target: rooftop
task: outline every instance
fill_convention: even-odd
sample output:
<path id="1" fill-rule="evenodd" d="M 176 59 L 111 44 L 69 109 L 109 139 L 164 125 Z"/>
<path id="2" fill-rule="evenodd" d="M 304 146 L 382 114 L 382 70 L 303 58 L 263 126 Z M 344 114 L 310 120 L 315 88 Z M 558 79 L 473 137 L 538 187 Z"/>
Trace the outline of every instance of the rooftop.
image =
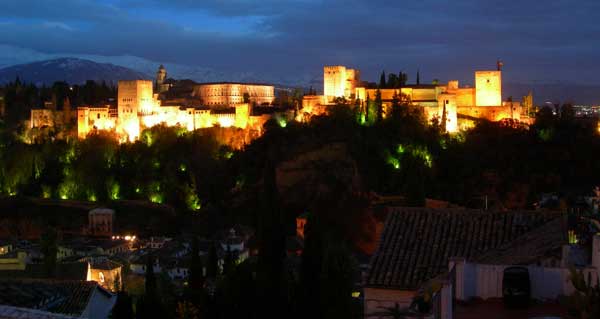
<path id="1" fill-rule="evenodd" d="M 476 210 L 409 208 L 400 207 L 392 209 L 386 220 L 385 227 L 376 252 L 371 259 L 369 271 L 365 285 L 371 287 L 415 290 L 420 284 L 441 274 L 447 270 L 450 257 L 463 257 L 469 259 L 474 259 L 493 249 L 503 248 L 517 238 L 563 215 L 559 213 L 550 212 L 524 211 L 495 212 Z M 534 252 L 536 246 L 529 249 Z"/>
<path id="2" fill-rule="evenodd" d="M 88 271 L 88 262 L 72 262 L 70 263 L 58 263 L 55 272 L 55 278 L 63 280 L 86 280 Z M 0 278 L 4 279 L 25 278 L 35 278 L 39 279 L 43 278 L 47 278 L 47 276 L 44 264 L 27 264 L 25 270 L 0 270 Z"/>
<path id="3" fill-rule="evenodd" d="M 100 287 L 96 282 L 86 281 L 64 281 L 42 280 L 28 280 L 0 280 L 0 304 L 16 307 L 34 309 L 69 315 L 79 316 L 86 308 L 94 290 Z"/>
<path id="4" fill-rule="evenodd" d="M 111 270 L 119 268 L 123 266 L 122 264 L 106 259 L 98 262 L 93 262 L 91 267 L 95 269 L 104 270 Z"/>
<path id="5" fill-rule="evenodd" d="M 43 311 L 31 309 L 15 307 L 12 306 L 0 305 L 0 319 L 63 319 L 72 319 L 76 318 L 76 317 L 59 314 Z"/>

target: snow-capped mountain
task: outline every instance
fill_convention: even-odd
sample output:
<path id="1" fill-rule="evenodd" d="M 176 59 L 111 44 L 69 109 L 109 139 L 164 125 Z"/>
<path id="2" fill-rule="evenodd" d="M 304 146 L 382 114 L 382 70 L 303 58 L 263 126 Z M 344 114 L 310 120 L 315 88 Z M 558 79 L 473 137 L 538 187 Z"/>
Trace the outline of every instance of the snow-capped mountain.
<path id="1" fill-rule="evenodd" d="M 153 79 L 160 63 L 167 67 L 168 77 L 176 79 L 189 79 L 200 83 L 205 82 L 232 81 L 270 83 L 282 88 L 301 87 L 307 88 L 311 86 L 319 91 L 322 87 L 323 80 L 321 69 L 295 72 L 270 72 L 230 72 L 217 70 L 211 67 L 186 65 L 154 61 L 131 55 L 111 56 L 76 54 L 53 54 L 43 53 L 30 49 L 0 44 L 0 68 L 12 67 L 21 64 L 59 59 L 67 56 L 82 60 L 126 68 L 144 78 Z M 561 102 L 572 102 L 578 104 L 590 104 L 597 105 L 600 101 L 600 86 L 592 84 L 583 84 L 563 82 L 551 83 L 544 81 L 533 81 L 529 83 L 503 83 L 505 98 L 511 96 L 516 100 L 530 91 L 534 93 L 534 102 L 539 105 L 546 101 Z M 115 77 L 106 75 L 94 76 L 88 71 L 78 73 L 74 71 L 68 72 L 64 69 L 56 68 L 57 75 L 48 79 L 66 80 L 72 82 L 71 78 L 81 82 L 82 76 L 91 79 L 103 78 L 116 80 L 121 75 L 117 73 Z M 16 73 L 5 73 L 5 69 L 0 71 L 0 84 L 4 81 L 13 81 Z M 41 78 L 39 74 L 32 73 L 34 84 L 47 79 Z M 75 61 L 71 63 L 62 63 L 65 67 L 78 65 Z"/>
<path id="2" fill-rule="evenodd" d="M 105 81 L 109 83 L 115 83 L 119 80 L 148 79 L 147 75 L 131 69 L 107 63 L 101 63 L 75 58 L 60 58 L 56 59 L 15 65 L 0 69 L 0 84 L 6 83 L 14 80 L 18 77 L 21 81 L 38 85 L 50 85 L 57 81 L 65 81 L 71 84 L 82 84 L 89 80 L 93 80 L 99 82 Z"/>
<path id="3" fill-rule="evenodd" d="M 290 87 L 308 87 L 315 82 L 322 83 L 322 76 L 319 69 L 310 73 L 289 75 L 283 76 L 279 74 L 273 74 L 250 72 L 226 72 L 217 70 L 209 67 L 185 65 L 173 63 L 167 63 L 145 59 L 140 57 L 128 55 L 118 56 L 110 56 L 79 54 L 48 54 L 29 49 L 0 44 L 0 68 L 22 64 L 62 58 L 66 56 L 101 63 L 106 63 L 127 68 L 141 73 L 148 78 L 154 78 L 159 65 L 162 64 L 166 67 L 168 73 L 168 77 L 176 79 L 189 79 L 200 83 L 205 82 L 231 81 L 268 83 Z"/>

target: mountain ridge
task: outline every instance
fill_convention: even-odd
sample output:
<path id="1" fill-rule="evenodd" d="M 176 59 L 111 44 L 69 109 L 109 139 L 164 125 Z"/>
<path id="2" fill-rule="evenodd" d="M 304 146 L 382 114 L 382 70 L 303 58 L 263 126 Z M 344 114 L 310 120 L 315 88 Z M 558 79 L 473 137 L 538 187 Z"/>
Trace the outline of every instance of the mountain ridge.
<path id="1" fill-rule="evenodd" d="M 0 84 L 5 84 L 14 80 L 18 77 L 22 82 L 32 83 L 37 86 L 46 85 L 50 85 L 57 81 L 65 81 L 71 84 L 82 84 L 89 80 L 93 80 L 99 82 L 105 81 L 109 83 L 116 83 L 120 80 L 151 79 L 148 75 L 142 73 L 128 68 L 108 63 L 100 63 L 88 60 L 70 57 L 60 58 L 15 65 L 0 69 Z"/>
<path id="2" fill-rule="evenodd" d="M 110 64 L 116 67 L 122 67 L 130 70 L 140 78 L 154 79 L 155 73 L 161 63 L 130 55 L 116 56 L 111 56 L 76 54 L 69 54 L 70 58 L 66 58 L 60 54 L 47 54 L 28 49 L 9 46 L 0 44 L 0 67 L 6 67 L 0 70 L 0 84 L 15 80 L 15 73 L 2 76 L 1 71 L 20 65 L 59 59 L 72 59 L 86 60 L 100 64 Z M 163 63 L 167 69 L 168 77 L 176 79 L 189 79 L 199 83 L 227 81 L 271 83 L 286 88 L 301 87 L 306 89 L 312 86 L 318 90 L 322 87 L 322 75 L 319 71 L 294 73 L 285 75 L 261 74 L 253 72 L 235 72 L 219 71 L 209 67 L 183 65 L 174 63 Z M 528 83 L 521 82 L 503 83 L 503 99 L 513 96 L 513 100 L 518 101 L 531 90 L 534 96 L 534 103 L 539 105 L 546 102 L 559 103 L 568 103 L 594 105 L 600 105 L 600 84 L 584 84 L 568 82 L 556 82 L 532 81 Z M 91 79 L 106 78 L 106 80 L 115 82 L 120 79 L 108 75 L 96 76 L 88 75 Z M 56 80 L 79 81 L 84 79 L 75 77 L 71 78 L 64 75 L 54 77 Z M 40 79 L 36 74 L 30 82 L 44 84 L 50 84 L 48 79 Z"/>

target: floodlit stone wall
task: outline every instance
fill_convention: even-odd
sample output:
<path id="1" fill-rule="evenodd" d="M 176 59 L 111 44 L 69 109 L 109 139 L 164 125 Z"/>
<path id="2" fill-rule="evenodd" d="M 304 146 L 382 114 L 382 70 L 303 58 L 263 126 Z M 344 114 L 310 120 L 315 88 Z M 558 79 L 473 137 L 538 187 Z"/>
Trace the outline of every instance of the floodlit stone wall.
<path id="1" fill-rule="evenodd" d="M 271 105 L 275 99 L 274 86 L 258 84 L 230 83 L 216 83 L 212 84 L 200 84 L 194 88 L 194 95 L 199 97 L 204 105 L 211 107 L 218 106 L 227 106 L 231 107 L 240 104 L 244 103 L 244 95 L 247 94 L 249 98 L 249 102 L 256 105 Z"/>
<path id="2" fill-rule="evenodd" d="M 477 71 L 475 74 L 475 86 L 476 96 L 475 98 L 476 106 L 502 106 L 502 96 L 501 98 L 502 86 L 501 71 Z"/>
<path id="3" fill-rule="evenodd" d="M 329 102 L 338 97 L 344 97 L 348 99 L 353 98 L 355 90 L 360 78 L 360 72 L 357 70 L 349 69 L 344 66 L 324 66 L 324 96 L 328 97 Z"/>

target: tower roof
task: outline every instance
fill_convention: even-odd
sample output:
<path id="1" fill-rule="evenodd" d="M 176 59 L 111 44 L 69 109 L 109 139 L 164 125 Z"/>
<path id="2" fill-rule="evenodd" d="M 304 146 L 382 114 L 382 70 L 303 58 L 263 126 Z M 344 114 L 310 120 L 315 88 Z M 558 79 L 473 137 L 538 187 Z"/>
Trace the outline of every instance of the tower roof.
<path id="1" fill-rule="evenodd" d="M 166 70 L 164 66 L 162 64 L 159 66 L 159 70 Z"/>

